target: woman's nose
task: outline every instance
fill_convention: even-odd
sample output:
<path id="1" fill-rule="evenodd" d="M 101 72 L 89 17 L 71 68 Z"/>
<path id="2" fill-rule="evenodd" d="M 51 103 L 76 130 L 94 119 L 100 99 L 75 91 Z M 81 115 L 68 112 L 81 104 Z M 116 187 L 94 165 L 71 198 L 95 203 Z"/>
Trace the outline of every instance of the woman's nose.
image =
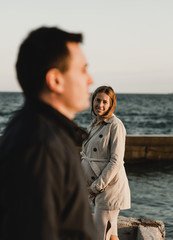
<path id="1" fill-rule="evenodd" d="M 100 100 L 99 105 L 100 108 L 103 107 L 103 102 L 101 101 Z"/>
<path id="2" fill-rule="evenodd" d="M 92 85 L 94 82 L 94 81 L 90 74 L 88 74 L 88 85 Z"/>

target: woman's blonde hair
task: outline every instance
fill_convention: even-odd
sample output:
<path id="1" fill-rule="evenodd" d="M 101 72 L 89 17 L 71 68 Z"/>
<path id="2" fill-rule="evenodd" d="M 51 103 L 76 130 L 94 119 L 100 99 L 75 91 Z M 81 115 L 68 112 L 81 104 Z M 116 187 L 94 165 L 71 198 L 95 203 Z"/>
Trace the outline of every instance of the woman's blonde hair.
<path id="1" fill-rule="evenodd" d="M 91 103 L 91 116 L 93 112 L 94 115 L 96 115 L 94 111 L 93 105 L 94 101 L 95 98 L 98 93 L 103 93 L 107 94 L 110 98 L 110 107 L 106 113 L 102 116 L 101 117 L 102 121 L 106 119 L 109 119 L 112 115 L 114 112 L 116 108 L 116 96 L 114 90 L 113 91 L 112 87 L 108 86 L 102 86 L 98 87 L 95 91 L 92 96 Z"/>

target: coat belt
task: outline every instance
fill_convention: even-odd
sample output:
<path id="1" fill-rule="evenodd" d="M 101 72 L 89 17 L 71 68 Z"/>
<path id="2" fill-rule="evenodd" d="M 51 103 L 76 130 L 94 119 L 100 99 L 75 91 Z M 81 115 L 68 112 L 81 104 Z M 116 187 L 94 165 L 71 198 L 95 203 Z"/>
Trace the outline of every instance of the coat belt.
<path id="1" fill-rule="evenodd" d="M 108 161 L 108 159 L 100 159 L 90 158 L 86 156 L 84 152 L 81 153 L 82 157 L 82 161 L 83 160 L 87 161 L 92 169 L 98 178 L 100 174 L 103 169 L 99 168 L 98 163 L 98 162 L 107 163 Z"/>

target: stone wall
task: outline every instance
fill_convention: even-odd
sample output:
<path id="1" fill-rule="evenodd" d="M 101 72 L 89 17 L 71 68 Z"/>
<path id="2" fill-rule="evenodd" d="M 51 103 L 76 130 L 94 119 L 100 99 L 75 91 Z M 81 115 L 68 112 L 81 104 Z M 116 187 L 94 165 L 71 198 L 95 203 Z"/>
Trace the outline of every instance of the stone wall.
<path id="1" fill-rule="evenodd" d="M 173 136 L 150 136 L 144 135 L 146 136 L 127 136 L 126 141 L 125 158 L 125 162 L 133 163 L 145 161 L 149 161 L 168 160 L 173 160 Z"/>

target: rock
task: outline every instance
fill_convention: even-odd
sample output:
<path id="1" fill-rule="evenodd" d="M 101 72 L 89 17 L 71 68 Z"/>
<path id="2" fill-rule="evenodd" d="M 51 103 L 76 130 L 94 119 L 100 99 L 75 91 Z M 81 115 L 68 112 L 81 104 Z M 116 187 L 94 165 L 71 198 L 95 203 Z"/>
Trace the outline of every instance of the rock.
<path id="1" fill-rule="evenodd" d="M 119 216 L 118 219 L 118 231 L 119 239 L 122 240 L 165 240 L 165 227 L 162 221 L 155 221 L 148 219 L 142 219 L 130 218 Z"/>

